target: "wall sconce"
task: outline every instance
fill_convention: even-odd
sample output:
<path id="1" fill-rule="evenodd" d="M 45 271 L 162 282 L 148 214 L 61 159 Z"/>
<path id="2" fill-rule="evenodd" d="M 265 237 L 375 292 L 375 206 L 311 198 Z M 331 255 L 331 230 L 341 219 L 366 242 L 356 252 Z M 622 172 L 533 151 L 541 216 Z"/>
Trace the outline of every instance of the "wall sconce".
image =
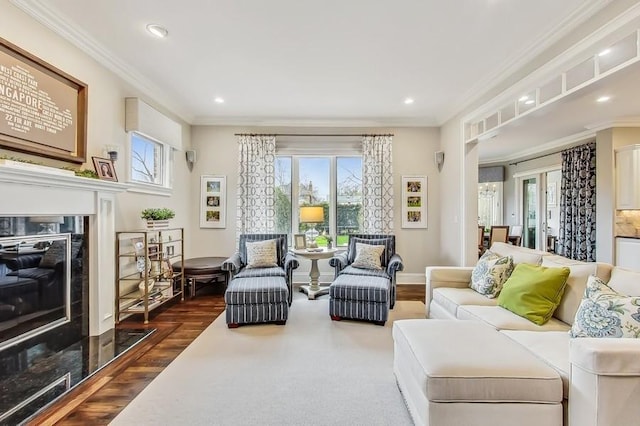
<path id="1" fill-rule="evenodd" d="M 444 151 L 436 151 L 434 157 L 435 163 L 439 171 L 441 171 L 442 167 L 443 167 L 445 154 Z"/>
<path id="2" fill-rule="evenodd" d="M 196 151 L 194 150 L 189 150 L 185 152 L 185 155 L 187 163 L 189 170 L 191 170 L 192 169 L 194 164 L 196 161 Z"/>
<path id="3" fill-rule="evenodd" d="M 105 149 L 111 161 L 114 162 L 118 159 L 118 146 L 112 145 L 105 145 Z"/>

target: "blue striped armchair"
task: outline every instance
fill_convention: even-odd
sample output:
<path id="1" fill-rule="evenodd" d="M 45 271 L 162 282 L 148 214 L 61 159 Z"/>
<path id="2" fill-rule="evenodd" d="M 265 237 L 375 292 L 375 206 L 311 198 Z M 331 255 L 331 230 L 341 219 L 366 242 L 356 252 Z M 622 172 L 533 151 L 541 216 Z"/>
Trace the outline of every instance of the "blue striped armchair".
<path id="1" fill-rule="evenodd" d="M 395 252 L 395 236 L 380 234 L 351 234 L 349 238 L 347 251 L 339 254 L 329 260 L 329 264 L 334 267 L 335 276 L 329 290 L 330 300 L 330 315 L 333 320 L 350 319 L 368 320 L 383 325 L 388 317 L 388 311 L 394 307 L 396 298 L 396 272 L 404 270 L 401 256 Z M 384 250 L 380 258 L 381 269 L 356 267 L 352 265 L 357 256 L 356 249 L 358 243 L 372 245 L 384 245 Z"/>
<path id="2" fill-rule="evenodd" d="M 237 252 L 223 263 L 222 269 L 229 272 L 229 284 L 225 292 L 226 312 L 227 324 L 229 328 L 235 328 L 242 324 L 275 322 L 284 325 L 288 317 L 288 309 L 291 304 L 293 295 L 292 288 L 292 273 L 299 265 L 297 259 L 288 252 L 287 234 L 241 234 L 239 240 L 239 247 Z M 247 243 L 261 242 L 275 239 L 277 265 L 265 267 L 248 267 Z"/>

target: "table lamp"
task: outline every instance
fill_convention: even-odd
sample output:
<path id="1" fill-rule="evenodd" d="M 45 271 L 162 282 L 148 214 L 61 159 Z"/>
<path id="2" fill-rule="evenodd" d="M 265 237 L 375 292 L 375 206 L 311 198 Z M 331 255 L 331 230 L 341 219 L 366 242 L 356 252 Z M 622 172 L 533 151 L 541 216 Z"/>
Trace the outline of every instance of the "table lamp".
<path id="1" fill-rule="evenodd" d="M 315 244 L 315 239 L 319 232 L 315 228 L 316 223 L 324 223 L 324 208 L 321 206 L 305 206 L 300 208 L 300 223 L 307 223 L 311 224 L 311 229 L 307 230 L 305 234 L 310 245 L 312 248 Z"/>

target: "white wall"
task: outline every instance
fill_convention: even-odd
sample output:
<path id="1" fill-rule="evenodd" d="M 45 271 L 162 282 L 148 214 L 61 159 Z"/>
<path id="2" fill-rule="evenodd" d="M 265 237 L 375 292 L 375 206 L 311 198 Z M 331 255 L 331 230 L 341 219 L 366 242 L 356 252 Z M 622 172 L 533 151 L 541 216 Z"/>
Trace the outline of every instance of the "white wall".
<path id="1" fill-rule="evenodd" d="M 126 178 L 125 172 L 127 137 L 124 127 L 124 106 L 126 97 L 140 97 L 178 122 L 181 121 L 172 115 L 161 105 L 156 104 L 84 53 L 34 20 L 6 1 L 1 1 L 0 6 L 0 14 L 2 21 L 0 28 L 0 36 L 37 57 L 51 64 L 88 85 L 87 161 L 81 168 L 93 170 L 92 156 L 105 157 L 104 145 L 118 145 L 120 154 L 115 166 L 120 182 Z M 116 230 L 137 229 L 143 225 L 138 213 L 144 208 L 165 206 L 176 210 L 177 214 L 173 224 L 177 226 L 186 226 L 191 207 L 189 203 L 191 192 L 190 179 L 183 152 L 176 152 L 176 163 L 174 185 L 176 189 L 171 197 L 165 197 L 125 193 L 117 197 Z M 28 158 L 43 164 L 62 167 L 71 165 L 58 161 L 4 150 L 0 150 L 0 154 L 7 154 L 15 157 Z M 190 127 L 182 122 L 184 146 L 190 146 Z"/>
<path id="2" fill-rule="evenodd" d="M 393 133 L 393 157 L 395 202 L 394 215 L 394 225 L 397 244 L 397 251 L 403 258 L 405 266 L 404 274 L 399 275 L 399 283 L 424 283 L 424 266 L 437 264 L 441 261 L 439 244 L 441 224 L 440 193 L 440 175 L 434 162 L 434 152 L 440 149 L 440 136 L 438 128 L 268 128 L 212 126 L 194 126 L 192 130 L 193 147 L 197 152 L 197 160 L 191 176 L 190 184 L 194 191 L 191 195 L 190 204 L 195 207 L 190 212 L 190 234 L 194 236 L 189 242 L 192 254 L 196 256 L 229 256 L 235 251 L 236 228 L 235 217 L 237 177 L 237 137 L 234 133 L 303 133 L 307 134 L 322 133 L 328 134 L 371 133 Z M 227 177 L 227 225 L 225 229 L 199 229 L 199 222 L 199 188 L 200 176 L 204 174 L 223 175 Z M 402 175 L 426 175 L 428 179 L 428 229 L 401 229 L 401 179 Z M 324 275 L 330 272 L 324 261 L 319 263 Z M 308 265 L 301 265 L 300 271 L 304 271 Z M 445 156 L 445 167 L 448 160 Z"/>

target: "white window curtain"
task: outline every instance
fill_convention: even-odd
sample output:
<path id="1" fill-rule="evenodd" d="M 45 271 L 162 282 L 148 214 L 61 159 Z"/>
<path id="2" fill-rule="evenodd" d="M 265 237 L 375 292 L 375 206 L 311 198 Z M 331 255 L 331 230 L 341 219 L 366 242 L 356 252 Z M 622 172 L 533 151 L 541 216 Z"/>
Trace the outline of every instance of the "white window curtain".
<path id="1" fill-rule="evenodd" d="M 239 140 L 239 159 L 237 197 L 237 236 L 246 233 L 270 233 L 275 231 L 275 213 L 274 180 L 276 145 L 275 136 L 251 135 L 240 135 Z"/>
<path id="2" fill-rule="evenodd" d="M 389 234 L 393 233 L 393 217 L 394 205 L 392 159 L 392 136 L 384 135 L 382 136 L 365 136 L 362 141 L 363 155 L 363 232 L 368 233 L 376 233 Z"/>

